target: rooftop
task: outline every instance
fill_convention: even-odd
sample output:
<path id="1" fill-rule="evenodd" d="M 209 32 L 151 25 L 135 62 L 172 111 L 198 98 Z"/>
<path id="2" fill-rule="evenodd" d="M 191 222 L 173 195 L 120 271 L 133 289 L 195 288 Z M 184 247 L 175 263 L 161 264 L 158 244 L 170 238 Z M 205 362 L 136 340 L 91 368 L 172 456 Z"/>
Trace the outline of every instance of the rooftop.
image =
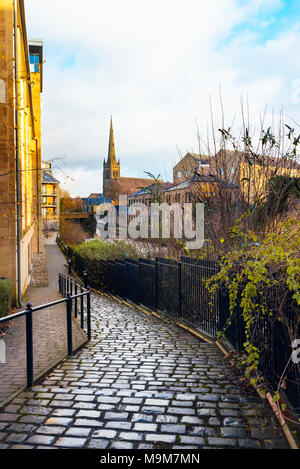
<path id="1" fill-rule="evenodd" d="M 29 39 L 28 44 L 32 46 L 36 46 L 41 47 L 43 46 L 43 40 L 41 39 Z"/>
<path id="2" fill-rule="evenodd" d="M 42 183 L 49 183 L 58 184 L 61 183 L 50 174 L 47 171 L 43 170 L 43 178 Z"/>
<path id="3" fill-rule="evenodd" d="M 88 198 L 90 199 L 103 198 L 103 194 L 101 193 L 91 193 Z"/>
<path id="4" fill-rule="evenodd" d="M 151 193 L 151 188 L 155 186 L 155 184 L 153 184 L 148 187 L 140 189 L 137 191 L 129 195 L 129 197 L 135 197 L 140 195 L 149 194 Z M 164 192 L 177 184 L 174 183 L 167 182 L 163 183 L 160 183 L 160 184 L 163 188 L 163 190 Z"/>

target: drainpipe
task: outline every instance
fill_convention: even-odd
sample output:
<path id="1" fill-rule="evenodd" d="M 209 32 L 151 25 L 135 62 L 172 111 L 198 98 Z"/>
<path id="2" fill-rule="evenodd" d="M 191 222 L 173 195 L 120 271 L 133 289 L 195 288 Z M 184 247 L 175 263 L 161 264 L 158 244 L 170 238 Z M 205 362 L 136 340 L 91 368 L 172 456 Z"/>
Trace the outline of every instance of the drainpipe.
<path id="1" fill-rule="evenodd" d="M 18 108 L 19 104 L 18 81 L 18 49 L 17 42 L 18 38 L 17 33 L 17 6 L 18 0 L 15 0 L 14 19 L 14 45 L 15 67 L 15 133 L 16 155 L 16 188 L 17 210 L 17 217 L 16 221 L 17 223 L 17 265 L 18 287 L 17 300 L 20 307 L 22 307 L 22 299 L 21 276 L 21 227 L 20 221 L 21 217 L 20 184 L 20 175 L 19 156 L 20 158 L 19 149 L 19 113 Z"/>
<path id="2" fill-rule="evenodd" d="M 39 155 L 38 140 L 39 139 L 35 138 L 36 144 L 36 157 L 37 177 L 37 215 L 38 235 L 38 254 L 40 254 L 40 201 L 39 182 Z"/>

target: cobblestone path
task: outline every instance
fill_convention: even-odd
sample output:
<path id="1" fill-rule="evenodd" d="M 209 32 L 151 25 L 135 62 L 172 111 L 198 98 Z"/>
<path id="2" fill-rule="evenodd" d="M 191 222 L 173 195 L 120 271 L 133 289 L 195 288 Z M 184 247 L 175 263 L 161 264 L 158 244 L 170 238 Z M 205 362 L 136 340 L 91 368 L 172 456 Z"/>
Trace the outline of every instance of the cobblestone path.
<path id="1" fill-rule="evenodd" d="M 0 412 L 0 448 L 94 448 L 101 449 L 210 448 L 280 448 L 288 446 L 270 411 L 255 394 L 244 393 L 239 387 L 237 380 L 230 367 L 216 347 L 202 342 L 194 336 L 172 324 L 165 323 L 152 316 L 148 316 L 100 296 L 92 295 L 93 321 L 93 340 L 72 358 L 66 360 L 42 381 L 40 385 L 20 394 Z"/>

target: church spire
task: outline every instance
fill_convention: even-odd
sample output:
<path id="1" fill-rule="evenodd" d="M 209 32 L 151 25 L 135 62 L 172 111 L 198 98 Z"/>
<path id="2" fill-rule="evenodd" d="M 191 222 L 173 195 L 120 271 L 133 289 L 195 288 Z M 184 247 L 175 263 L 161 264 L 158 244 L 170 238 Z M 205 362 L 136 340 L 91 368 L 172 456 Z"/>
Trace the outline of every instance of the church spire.
<path id="1" fill-rule="evenodd" d="M 112 163 L 116 162 L 115 148 L 114 139 L 113 125 L 112 121 L 112 117 L 111 116 L 110 131 L 109 147 L 108 154 L 108 162 Z"/>
<path id="2" fill-rule="evenodd" d="M 106 197 L 106 187 L 110 181 L 120 178 L 120 160 L 117 161 L 115 151 L 114 135 L 113 128 L 112 118 L 111 116 L 110 128 L 109 147 L 108 152 L 108 156 L 107 163 L 104 158 L 103 167 L 103 192 Z"/>

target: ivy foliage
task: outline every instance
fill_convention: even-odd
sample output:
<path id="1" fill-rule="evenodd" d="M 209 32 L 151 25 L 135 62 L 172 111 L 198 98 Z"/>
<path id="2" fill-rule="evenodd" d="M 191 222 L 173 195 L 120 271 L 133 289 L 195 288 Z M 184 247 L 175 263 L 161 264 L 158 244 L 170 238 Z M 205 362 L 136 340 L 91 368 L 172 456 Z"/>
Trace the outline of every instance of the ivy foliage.
<path id="1" fill-rule="evenodd" d="M 238 308 L 242 315 L 244 323 L 246 339 L 244 345 L 245 353 L 246 376 L 257 382 L 258 372 L 262 350 L 264 349 L 263 336 L 260 332 L 262 321 L 281 322 L 287 327 L 292 342 L 299 329 L 300 317 L 300 222 L 291 217 L 282 225 L 279 233 L 267 233 L 264 238 L 250 231 L 244 232 L 239 227 L 240 219 L 231 230 L 231 234 L 233 249 L 222 257 L 220 264 L 220 271 L 206 282 L 210 292 L 214 294 L 220 287 L 225 287 L 229 295 L 229 304 L 230 316 L 221 334 L 230 326 L 232 319 Z M 288 303 L 288 312 L 286 307 Z"/>

